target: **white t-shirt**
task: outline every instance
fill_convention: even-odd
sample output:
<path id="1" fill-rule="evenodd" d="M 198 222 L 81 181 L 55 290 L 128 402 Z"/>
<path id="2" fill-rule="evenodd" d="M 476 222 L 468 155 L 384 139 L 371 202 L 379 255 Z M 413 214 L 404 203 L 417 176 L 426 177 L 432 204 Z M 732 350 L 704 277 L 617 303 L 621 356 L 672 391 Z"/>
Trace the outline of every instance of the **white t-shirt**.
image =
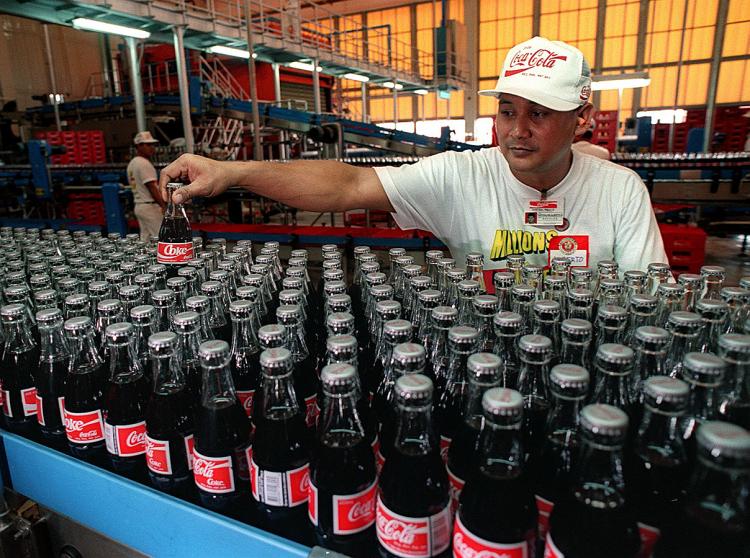
<path id="1" fill-rule="evenodd" d="M 563 210 L 565 220 L 562 226 L 538 226 L 525 223 L 530 201 L 542 200 L 542 194 L 515 178 L 499 148 L 488 148 L 473 152 L 447 152 L 426 158 L 412 165 L 374 168 L 393 207 L 395 221 L 403 229 L 421 229 L 430 231 L 448 246 L 458 265 L 462 266 L 468 252 L 477 251 L 484 254 L 485 269 L 506 268 L 506 257 L 511 254 L 525 254 L 527 262 L 548 266 L 550 242 L 556 246 L 552 256 L 573 256 L 575 265 L 595 266 L 599 260 L 614 259 L 619 263 L 621 272 L 637 269 L 644 270 L 650 262 L 668 262 L 646 187 L 635 172 L 611 162 L 574 152 L 571 169 L 561 182 L 546 192 L 546 200 L 556 200 Z"/>
<path id="2" fill-rule="evenodd" d="M 130 187 L 132 189 L 135 203 L 150 203 L 155 201 L 146 185 L 148 182 L 157 180 L 157 174 L 155 168 L 148 159 L 137 155 L 129 163 L 127 167 L 127 174 Z"/>
<path id="3" fill-rule="evenodd" d="M 579 141 L 572 144 L 572 149 L 581 153 L 592 155 L 599 158 L 607 160 L 611 158 L 610 152 L 603 146 L 593 144 L 584 140 L 583 141 Z"/>

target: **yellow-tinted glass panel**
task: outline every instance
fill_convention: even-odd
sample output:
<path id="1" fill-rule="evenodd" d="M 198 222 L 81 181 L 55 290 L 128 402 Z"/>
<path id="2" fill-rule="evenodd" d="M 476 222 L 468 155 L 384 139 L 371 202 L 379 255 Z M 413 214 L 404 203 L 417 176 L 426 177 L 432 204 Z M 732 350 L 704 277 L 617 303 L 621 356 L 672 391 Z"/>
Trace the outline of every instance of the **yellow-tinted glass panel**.
<path id="1" fill-rule="evenodd" d="M 734 56 L 750 54 L 750 20 L 748 21 L 728 24 L 725 31 L 725 36 L 723 48 L 723 56 Z"/>
<path id="2" fill-rule="evenodd" d="M 733 103 L 750 101 L 750 60 L 738 60 L 722 62 L 720 69 L 717 91 L 716 103 Z"/>

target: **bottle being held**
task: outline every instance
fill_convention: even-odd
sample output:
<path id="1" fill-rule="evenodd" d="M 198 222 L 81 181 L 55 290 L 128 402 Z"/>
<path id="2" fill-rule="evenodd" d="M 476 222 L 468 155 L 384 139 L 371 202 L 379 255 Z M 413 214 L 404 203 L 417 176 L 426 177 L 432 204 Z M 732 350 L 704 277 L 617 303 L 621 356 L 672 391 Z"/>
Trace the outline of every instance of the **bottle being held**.
<path id="1" fill-rule="evenodd" d="M 310 536 L 307 512 L 309 485 L 309 454 L 308 439 L 303 412 L 300 408 L 292 377 L 294 366 L 293 355 L 289 350 L 282 348 L 264 350 L 261 354 L 260 362 L 263 379 L 255 411 L 255 434 L 250 469 L 251 488 L 258 527 L 302 543 L 308 543 Z"/>
<path id="2" fill-rule="evenodd" d="M 146 432 L 145 413 L 149 390 L 149 386 L 135 352 L 135 333 L 132 324 L 125 322 L 108 325 L 105 334 L 109 351 L 110 371 L 110 379 L 105 391 L 105 405 L 107 412 L 104 425 L 106 445 L 112 467 L 114 471 L 133 480 L 146 481 Z"/>
<path id="3" fill-rule="evenodd" d="M 39 349 L 31 330 L 27 309 L 23 304 L 15 303 L 3 306 L 0 310 L 5 337 L 0 374 L 0 385 L 2 389 L 2 401 L 5 426 L 9 431 L 34 439 L 38 438 L 37 409 L 37 389 L 32 375 L 39 365 Z"/>
<path id="4" fill-rule="evenodd" d="M 467 377 L 468 383 L 463 404 L 463 419 L 451 443 L 446 464 L 451 490 L 452 511 L 454 515 L 458 507 L 461 492 L 470 473 L 478 463 L 479 453 L 478 443 L 483 420 L 482 397 L 488 389 L 498 386 L 501 378 L 500 372 L 501 362 L 499 357 L 491 353 L 475 353 L 469 357 L 467 364 Z"/>
<path id="5" fill-rule="evenodd" d="M 426 376 L 419 374 L 409 374 L 398 379 L 395 386 L 396 400 L 398 407 L 398 424 L 394 450 L 386 462 L 380 476 L 376 514 L 376 530 L 378 541 L 378 553 L 383 558 L 394 558 L 398 556 L 410 556 L 424 558 L 446 558 L 450 555 L 451 535 L 451 521 L 449 485 L 445 468 L 440 456 L 437 437 L 432 420 L 432 383 Z"/>
<path id="6" fill-rule="evenodd" d="M 478 465 L 471 473 L 461 494 L 460 505 L 455 521 L 453 539 L 453 556 L 457 558 L 473 558 L 486 555 L 525 556 L 533 557 L 535 553 L 537 511 L 529 476 L 524 466 L 524 452 L 521 433 L 523 402 L 520 394 L 513 390 L 496 387 L 486 391 L 483 396 L 484 426 L 480 435 Z"/>
<path id="7" fill-rule="evenodd" d="M 593 558 L 597 557 L 620 558 L 635 558 L 639 552 L 641 543 L 634 514 L 626 497 L 626 486 L 623 474 L 623 447 L 627 434 L 628 418 L 625 412 L 609 405 L 594 404 L 585 406 L 581 412 L 581 447 L 575 462 L 570 491 L 554 507 L 549 518 L 549 530 L 546 541 L 544 558 Z"/>
<path id="8" fill-rule="evenodd" d="M 193 467 L 194 420 L 191 396 L 187 389 L 186 378 L 178 360 L 177 345 L 177 335 L 169 330 L 151 335 L 148 340 L 153 381 L 153 387 L 146 409 L 146 461 L 152 486 L 157 489 L 179 497 L 188 498 L 194 492 L 195 488 L 192 471 Z"/>
<path id="9" fill-rule="evenodd" d="M 629 477 L 629 486 L 634 507 L 637 511 L 642 545 L 640 557 L 648 558 L 652 555 L 654 547 L 659 540 L 663 549 L 672 548 L 676 550 L 675 545 L 681 537 L 682 525 L 677 522 L 688 478 L 689 466 L 688 457 L 680 429 L 681 417 L 685 414 L 688 398 L 688 386 L 683 381 L 664 376 L 654 376 L 644 382 L 644 413 L 634 445 L 633 467 Z"/>
<path id="10" fill-rule="evenodd" d="M 737 425 L 716 421 L 708 421 L 698 429 L 697 438 L 698 451 L 696 467 L 689 484 L 685 504 L 679 519 L 680 535 L 676 553 L 673 548 L 663 548 L 657 544 L 655 558 L 669 558 L 676 556 L 683 558 L 703 558 L 709 556 L 744 557 L 748 555 L 748 537 L 750 533 L 750 525 L 747 495 L 750 490 L 750 433 Z"/>
<path id="11" fill-rule="evenodd" d="M 107 463 L 104 428 L 103 376 L 104 362 L 97 349 L 92 320 L 86 316 L 68 320 L 63 324 L 71 352 L 64 393 L 64 413 L 66 433 L 70 453 L 77 458 L 101 466 Z"/>
<path id="12" fill-rule="evenodd" d="M 251 424 L 236 396 L 229 366 L 230 348 L 226 341 L 214 340 L 202 343 L 199 349 L 200 363 L 202 371 L 202 385 L 200 405 L 197 412 L 194 446 L 193 477 L 198 490 L 200 504 L 207 508 L 240 519 L 247 519 L 247 502 L 250 483 L 249 459 L 252 452 Z"/>
<path id="13" fill-rule="evenodd" d="M 67 450 L 67 441 L 65 428 L 64 409 L 65 381 L 71 355 L 63 329 L 63 319 L 61 311 L 55 308 L 37 312 L 36 317 L 41 339 L 41 345 L 38 368 L 35 374 L 36 398 L 36 416 L 42 439 L 49 446 L 59 450 L 63 449 Z"/>
<path id="14" fill-rule="evenodd" d="M 310 462 L 310 477 L 308 507 L 308 514 L 314 530 L 317 543 L 326 548 L 343 553 L 354 558 L 370 556 L 375 540 L 375 509 L 377 490 L 375 460 L 365 431 L 364 418 L 360 416 L 357 398 L 357 376 L 355 368 L 351 364 L 338 363 L 325 366 L 321 373 L 323 395 L 320 422 Z"/>
<path id="15" fill-rule="evenodd" d="M 580 411 L 585 403 L 589 388 L 589 373 L 585 368 L 572 364 L 560 364 L 552 368 L 550 375 L 551 406 L 547 423 L 545 427 L 545 436 L 540 453 L 528 463 L 527 467 L 535 480 L 535 494 L 538 512 L 537 527 L 537 556 L 541 556 L 549 525 L 549 517 L 554 505 L 564 497 L 571 488 L 571 475 L 575 459 L 579 451 L 580 443 Z"/>
<path id="16" fill-rule="evenodd" d="M 185 264 L 193 258 L 192 230 L 183 205 L 174 203 L 173 198 L 174 192 L 184 184 L 178 183 L 167 183 L 168 200 L 159 233 L 157 248 L 157 263 L 167 266 L 169 278 L 177 275 L 177 267 Z"/>

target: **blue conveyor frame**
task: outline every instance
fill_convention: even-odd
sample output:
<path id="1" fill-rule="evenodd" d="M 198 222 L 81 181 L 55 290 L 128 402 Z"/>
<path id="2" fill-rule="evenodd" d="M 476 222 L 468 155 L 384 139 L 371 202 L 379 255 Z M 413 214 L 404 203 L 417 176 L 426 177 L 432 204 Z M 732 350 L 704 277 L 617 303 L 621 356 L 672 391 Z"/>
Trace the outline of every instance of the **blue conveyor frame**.
<path id="1" fill-rule="evenodd" d="M 218 557 L 227 558 L 305 558 L 310 555 L 311 549 L 156 491 L 7 432 L 0 430 L 9 477 L 6 482 L 15 491 L 60 514 L 64 515 L 146 555 L 162 558 Z"/>

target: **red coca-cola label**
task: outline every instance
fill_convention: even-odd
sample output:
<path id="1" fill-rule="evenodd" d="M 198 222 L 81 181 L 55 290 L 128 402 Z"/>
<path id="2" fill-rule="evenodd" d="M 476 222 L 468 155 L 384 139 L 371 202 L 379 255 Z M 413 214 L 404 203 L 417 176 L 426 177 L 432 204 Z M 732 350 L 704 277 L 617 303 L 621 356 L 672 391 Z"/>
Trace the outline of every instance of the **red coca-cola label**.
<path id="1" fill-rule="evenodd" d="M 314 428 L 317 424 L 318 418 L 320 410 L 317 404 L 317 395 L 313 395 L 305 398 L 306 412 L 306 416 L 305 420 L 307 428 Z"/>
<path id="2" fill-rule="evenodd" d="M 314 526 L 318 526 L 318 491 L 316 487 L 311 480 L 308 485 L 308 516 L 311 522 Z"/>
<path id="3" fill-rule="evenodd" d="M 538 511 L 537 528 L 539 541 L 540 540 L 544 541 L 548 532 L 550 515 L 554 506 L 554 503 L 536 494 L 535 496 Z"/>
<path id="4" fill-rule="evenodd" d="M 309 463 L 290 471 L 280 472 L 260 469 L 251 457 L 250 464 L 250 478 L 253 497 L 258 501 L 269 505 L 281 507 L 293 507 L 304 504 L 308 501 L 309 487 Z"/>
<path id="5" fill-rule="evenodd" d="M 36 412 L 37 420 L 38 424 L 42 426 L 46 426 L 46 418 L 44 415 L 43 398 L 37 391 L 36 396 Z M 61 423 L 64 424 L 65 419 L 64 414 L 64 397 L 58 397 L 58 410 L 61 419 Z"/>
<path id="6" fill-rule="evenodd" d="M 533 558 L 533 542 L 526 541 L 510 544 L 503 544 L 492 542 L 477 536 L 469 531 L 464 525 L 457 514 L 454 526 L 453 541 L 453 558 Z"/>
<path id="7" fill-rule="evenodd" d="M 192 433 L 184 438 L 185 449 L 188 463 L 189 470 L 193 470 L 194 466 L 194 437 Z"/>
<path id="8" fill-rule="evenodd" d="M 193 259 L 193 245 L 192 241 L 179 243 L 173 242 L 163 242 L 159 241 L 157 245 L 157 261 L 161 264 L 169 264 L 186 263 Z"/>
<path id="9" fill-rule="evenodd" d="M 449 487 L 451 499 L 451 510 L 454 515 L 458 509 L 460 496 L 466 481 L 460 478 L 461 477 L 456 476 L 449 466 L 446 466 L 449 480 Z"/>
<path id="10" fill-rule="evenodd" d="M 104 420 L 100 409 L 80 413 L 70 412 L 66 407 L 65 412 L 65 425 L 67 438 L 71 443 L 86 444 L 104 441 Z"/>
<path id="11" fill-rule="evenodd" d="M 148 467 L 153 473 L 164 475 L 173 475 L 171 460 L 170 445 L 169 441 L 163 440 L 158 440 L 146 435 L 146 462 Z"/>
<path id="12" fill-rule="evenodd" d="M 243 391 L 238 390 L 236 393 L 239 400 L 246 414 L 250 418 L 252 418 L 253 414 L 254 398 L 255 390 L 251 390 Z"/>
<path id="13" fill-rule="evenodd" d="M 404 558 L 429 558 L 443 552 L 451 545 L 451 519 L 450 504 L 437 514 L 427 517 L 408 517 L 400 515 L 387 508 L 378 495 L 376 514 L 376 529 L 378 541 L 388 552 Z"/>
<path id="14" fill-rule="evenodd" d="M 237 461 L 238 471 L 238 476 L 241 480 L 250 481 L 250 474 L 249 465 L 252 455 L 252 446 L 250 445 L 245 448 L 240 448 L 235 451 L 235 456 Z"/>
<path id="15" fill-rule="evenodd" d="M 544 553 L 544 558 L 564 558 L 564 555 L 555 544 L 549 531 L 546 538 Z"/>
<path id="16" fill-rule="evenodd" d="M 21 398 L 23 410 L 23 413 L 25 417 L 35 416 L 37 413 L 37 391 L 35 387 L 23 389 L 21 391 Z"/>
<path id="17" fill-rule="evenodd" d="M 9 417 L 13 417 L 13 412 L 10 399 L 10 393 L 6 390 L 2 389 L 3 412 L 5 416 Z"/>
<path id="18" fill-rule="evenodd" d="M 194 479 L 198 488 L 205 491 L 218 494 L 234 492 L 235 487 L 231 456 L 217 457 L 212 457 L 204 456 L 194 449 Z"/>
<path id="19" fill-rule="evenodd" d="M 377 494 L 377 483 L 373 482 L 368 488 L 358 493 L 349 495 L 333 495 L 333 530 L 335 535 L 347 535 L 360 532 L 368 528 L 375 522 Z"/>
<path id="20" fill-rule="evenodd" d="M 448 454 L 452 439 L 442 435 L 440 437 L 440 453 L 444 463 L 447 464 L 448 460 Z"/>
<path id="21" fill-rule="evenodd" d="M 639 554 L 639 558 L 650 558 L 659 539 L 661 533 L 659 529 L 655 527 L 639 522 L 638 523 L 639 533 L 641 541 L 641 548 Z"/>
<path id="22" fill-rule="evenodd" d="M 122 457 L 131 457 L 145 454 L 146 450 L 146 428 L 145 421 L 126 425 L 113 425 L 105 422 L 105 438 L 107 450 L 110 454 Z"/>
<path id="23" fill-rule="evenodd" d="M 378 475 L 380 474 L 383 468 L 385 462 L 385 458 L 382 453 L 380 449 L 380 446 L 378 446 L 378 450 L 376 454 L 376 468 Z"/>

